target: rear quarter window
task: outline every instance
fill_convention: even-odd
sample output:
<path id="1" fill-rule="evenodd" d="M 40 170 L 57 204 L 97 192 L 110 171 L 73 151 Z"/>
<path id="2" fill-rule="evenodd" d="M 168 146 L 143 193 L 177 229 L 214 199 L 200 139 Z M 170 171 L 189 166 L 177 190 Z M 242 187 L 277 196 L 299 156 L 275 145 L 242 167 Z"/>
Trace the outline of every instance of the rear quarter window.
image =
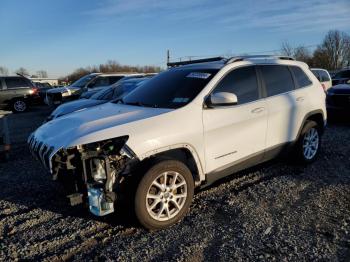
<path id="1" fill-rule="evenodd" d="M 290 66 L 290 68 L 294 75 L 296 82 L 296 88 L 302 88 L 312 84 L 312 82 L 301 68 L 296 66 Z M 318 75 L 319 73 L 321 71 L 318 71 Z"/>

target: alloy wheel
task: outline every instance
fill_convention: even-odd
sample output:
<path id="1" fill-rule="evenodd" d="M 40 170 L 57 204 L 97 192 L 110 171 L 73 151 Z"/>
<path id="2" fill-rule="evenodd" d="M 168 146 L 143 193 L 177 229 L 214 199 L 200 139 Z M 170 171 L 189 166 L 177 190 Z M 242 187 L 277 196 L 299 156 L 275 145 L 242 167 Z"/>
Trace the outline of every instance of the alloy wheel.
<path id="1" fill-rule="evenodd" d="M 172 171 L 168 171 L 161 174 L 152 182 L 147 192 L 146 201 L 146 205 L 147 211 L 152 218 L 158 221 L 166 221 L 171 219 L 177 215 L 181 210 L 185 204 L 188 192 L 187 191 L 187 184 L 185 179 L 180 173 Z"/>
<path id="2" fill-rule="evenodd" d="M 303 154 L 306 159 L 309 160 L 313 159 L 317 153 L 319 146 L 319 135 L 317 130 L 315 129 L 317 128 L 310 128 L 304 136 L 303 141 Z"/>
<path id="3" fill-rule="evenodd" d="M 18 101 L 14 102 L 13 106 L 16 111 L 18 112 L 22 112 L 26 110 L 26 104 L 25 102 L 21 100 L 16 100 Z"/>

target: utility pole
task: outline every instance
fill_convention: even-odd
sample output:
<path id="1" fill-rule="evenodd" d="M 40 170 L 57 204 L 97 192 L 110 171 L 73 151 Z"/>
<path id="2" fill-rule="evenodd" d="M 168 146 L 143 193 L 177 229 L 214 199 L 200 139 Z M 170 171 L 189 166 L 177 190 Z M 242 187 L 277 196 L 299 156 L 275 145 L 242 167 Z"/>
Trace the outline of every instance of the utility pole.
<path id="1" fill-rule="evenodd" d="M 167 67 L 170 62 L 170 51 L 168 48 L 167 53 Z"/>

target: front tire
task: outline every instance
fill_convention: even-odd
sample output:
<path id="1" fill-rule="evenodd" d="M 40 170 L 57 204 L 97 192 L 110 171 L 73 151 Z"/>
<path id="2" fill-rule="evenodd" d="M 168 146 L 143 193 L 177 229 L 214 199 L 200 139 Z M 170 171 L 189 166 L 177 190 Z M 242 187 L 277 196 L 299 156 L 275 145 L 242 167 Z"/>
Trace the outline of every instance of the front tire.
<path id="1" fill-rule="evenodd" d="M 319 152 L 321 144 L 321 137 L 320 128 L 316 122 L 312 121 L 307 121 L 304 126 L 302 130 L 296 146 L 296 153 L 299 160 L 299 162 L 306 164 L 313 162 L 316 158 Z"/>
<path id="2" fill-rule="evenodd" d="M 194 183 L 192 175 L 186 165 L 178 161 L 172 160 L 166 160 L 158 163 L 151 167 L 143 177 L 137 187 L 135 198 L 135 213 L 138 220 L 145 228 L 152 230 L 157 230 L 169 227 L 182 219 L 188 210 L 192 201 L 194 190 Z"/>

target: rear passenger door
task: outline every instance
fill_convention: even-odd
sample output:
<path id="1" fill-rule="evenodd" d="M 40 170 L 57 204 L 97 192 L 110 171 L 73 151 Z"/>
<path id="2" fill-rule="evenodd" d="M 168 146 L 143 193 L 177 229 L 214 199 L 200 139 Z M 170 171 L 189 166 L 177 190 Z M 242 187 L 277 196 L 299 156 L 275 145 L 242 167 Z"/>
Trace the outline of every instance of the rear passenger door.
<path id="1" fill-rule="evenodd" d="M 294 84 L 292 76 L 287 66 L 277 65 L 263 65 L 259 66 L 266 94 L 266 100 L 268 111 L 268 124 L 266 142 L 266 149 L 269 150 L 284 144 L 292 139 L 292 130 L 294 129 L 296 118 L 295 112 L 296 108 L 296 102 L 291 92 L 294 90 Z"/>
<path id="2" fill-rule="evenodd" d="M 266 95 L 266 100 L 268 111 L 268 124 L 266 142 L 266 149 L 269 151 L 275 149 L 277 151 L 270 151 L 278 153 L 278 149 L 285 144 L 294 140 L 301 124 L 300 122 L 303 118 L 304 110 L 302 109 L 303 105 L 307 103 L 307 96 L 302 89 L 296 91 L 293 76 L 291 69 L 286 65 L 263 65 L 259 67 L 261 76 Z"/>

